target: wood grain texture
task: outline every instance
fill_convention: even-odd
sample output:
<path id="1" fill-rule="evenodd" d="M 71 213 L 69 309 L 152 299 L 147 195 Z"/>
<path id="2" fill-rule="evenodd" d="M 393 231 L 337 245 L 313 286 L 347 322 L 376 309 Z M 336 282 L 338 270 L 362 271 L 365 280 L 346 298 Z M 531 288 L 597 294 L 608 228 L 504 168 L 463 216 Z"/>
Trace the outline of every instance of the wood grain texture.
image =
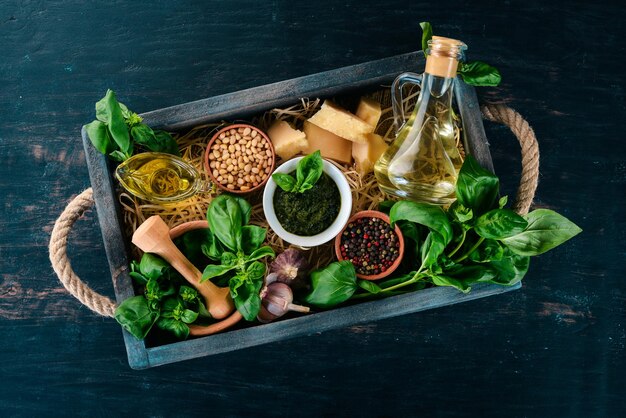
<path id="1" fill-rule="evenodd" d="M 0 158 L 0 231 L 0 378 L 0 416 L 203 416 L 209 414 L 229 416 L 444 416 L 612 417 L 625 415 L 626 284 L 623 273 L 626 256 L 626 150 L 623 143 L 625 11 L 621 2 L 510 1 L 506 2 L 417 1 L 267 2 L 146 2 L 6 1 L 0 6 Z M 536 206 L 554 208 L 579 224 L 585 232 L 569 243 L 534 260 L 521 291 L 431 311 L 399 317 L 140 372 L 130 371 L 118 325 L 94 316 L 64 292 L 49 266 L 46 246 L 52 224 L 68 200 L 90 184 L 80 138 L 80 126 L 93 118 L 93 104 L 110 87 L 134 110 L 142 112 L 415 50 L 419 43 L 418 21 L 431 20 L 437 33 L 463 39 L 470 47 L 467 57 L 491 62 L 501 70 L 504 82 L 499 88 L 479 90 L 480 100 L 510 104 L 529 120 L 539 138 L 542 158 Z M 114 295 L 97 219 L 92 212 L 77 224 L 70 251 L 75 271 L 100 293 Z M 513 195 L 520 175 L 518 145 L 506 128 L 490 124 L 486 128 L 495 167 L 507 194 Z"/>

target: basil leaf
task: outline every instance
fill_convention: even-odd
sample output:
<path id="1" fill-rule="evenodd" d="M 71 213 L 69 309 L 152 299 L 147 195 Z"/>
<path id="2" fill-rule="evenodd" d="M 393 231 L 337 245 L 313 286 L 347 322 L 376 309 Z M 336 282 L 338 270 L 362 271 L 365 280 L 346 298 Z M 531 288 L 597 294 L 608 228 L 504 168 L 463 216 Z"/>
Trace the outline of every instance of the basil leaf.
<path id="1" fill-rule="evenodd" d="M 198 294 L 197 290 L 193 288 L 188 286 L 182 285 L 179 290 L 179 294 L 181 297 L 183 301 L 190 303 L 196 301 L 198 298 Z"/>
<path id="2" fill-rule="evenodd" d="M 398 220 L 407 220 L 425 226 L 441 235 L 445 246 L 451 241 L 453 234 L 452 227 L 444 211 L 438 206 L 408 201 L 400 201 L 393 206 L 390 212 L 390 220 L 393 227 Z"/>
<path id="3" fill-rule="evenodd" d="M 517 254 L 525 256 L 532 256 L 541 254 L 557 246 L 570 239 L 582 231 L 578 226 L 563 216 L 551 210 L 545 209 L 537 209 L 524 216 L 528 223 L 524 231 L 516 235 L 501 240 L 501 242 Z"/>
<path id="4" fill-rule="evenodd" d="M 266 257 L 275 257 L 275 253 L 273 249 L 268 246 L 264 246 L 259 248 L 246 257 L 247 261 L 251 261 L 260 259 Z"/>
<path id="5" fill-rule="evenodd" d="M 530 257 L 517 255 L 509 250 L 508 256 L 500 260 L 496 260 L 489 263 L 490 266 L 497 272 L 497 276 L 491 280 L 491 283 L 508 286 L 513 285 L 522 280 L 528 270 L 530 262 Z"/>
<path id="6" fill-rule="evenodd" d="M 437 263 L 439 257 L 442 255 L 447 244 L 441 235 L 435 231 L 431 231 L 426 238 L 421 248 L 421 252 L 422 264 L 426 267 L 431 267 Z"/>
<path id="7" fill-rule="evenodd" d="M 497 261 L 502 259 L 504 255 L 504 248 L 495 240 L 487 239 L 475 250 L 469 254 L 469 259 L 474 262 L 483 263 L 493 261 Z"/>
<path id="8" fill-rule="evenodd" d="M 398 221 L 398 225 L 401 231 L 404 238 L 412 240 L 415 244 L 419 242 L 420 233 L 418 228 L 416 224 L 411 222 L 405 221 Z"/>
<path id="9" fill-rule="evenodd" d="M 236 265 L 238 261 L 238 256 L 233 253 L 229 252 L 225 252 L 221 255 L 220 260 L 222 265 L 225 266 L 234 266 Z"/>
<path id="10" fill-rule="evenodd" d="M 131 115 L 134 115 L 141 120 L 141 119 L 137 114 L 130 111 L 124 103 L 118 102 L 119 105 L 121 110 L 122 116 L 125 118 L 123 119 L 127 119 L 131 118 Z"/>
<path id="11" fill-rule="evenodd" d="M 211 229 L 213 233 L 221 243 L 225 245 L 230 250 L 235 252 L 241 250 L 243 217 L 241 209 L 238 203 L 232 196 L 226 195 L 220 195 L 213 200 L 208 209 L 207 218 Z"/>
<path id="12" fill-rule="evenodd" d="M 131 129 L 131 134 L 135 143 L 142 145 L 152 151 L 156 151 L 150 147 L 155 141 L 155 135 L 153 130 L 147 125 L 142 123 L 134 126 Z"/>
<path id="13" fill-rule="evenodd" d="M 91 142 L 98 151 L 103 154 L 109 154 L 115 150 L 115 146 L 113 143 L 106 125 L 102 121 L 95 120 L 90 123 L 83 126 Z"/>
<path id="14" fill-rule="evenodd" d="M 160 300 L 167 296 L 171 296 L 176 294 L 176 290 L 171 283 L 167 283 L 163 285 L 156 280 L 150 279 L 146 285 L 146 290 L 151 281 L 158 285 L 153 288 L 155 299 Z M 163 286 L 167 286 L 164 289 Z"/>
<path id="15" fill-rule="evenodd" d="M 263 280 L 246 280 L 242 281 L 238 281 L 238 285 L 236 291 L 234 292 L 231 286 L 231 294 L 236 308 L 246 321 L 253 321 L 258 314 L 261 306 L 261 299 L 259 293 L 263 284 Z"/>
<path id="16" fill-rule="evenodd" d="M 200 244 L 200 249 L 203 254 L 207 257 L 212 260 L 217 261 L 221 258 L 221 254 L 225 251 L 222 245 L 217 238 L 216 238 L 211 230 L 207 228 L 202 231 L 206 231 L 204 235 L 202 240 L 199 240 Z"/>
<path id="17" fill-rule="evenodd" d="M 183 309 L 183 306 L 178 298 L 167 298 L 163 303 L 161 311 L 163 317 L 171 318 L 175 317 L 177 312 Z"/>
<path id="18" fill-rule="evenodd" d="M 122 152 L 118 150 L 116 150 L 108 154 L 110 158 L 117 162 L 121 162 L 125 161 L 128 157 L 127 155 Z"/>
<path id="19" fill-rule="evenodd" d="M 156 279 L 150 278 L 146 284 L 145 291 L 145 297 L 149 302 L 160 301 L 163 297 L 171 295 L 175 293 L 175 290 L 172 285 L 168 287 L 167 290 L 163 291 L 159 283 Z"/>
<path id="20" fill-rule="evenodd" d="M 317 183 L 323 172 L 323 162 L 320 151 L 318 150 L 313 153 L 308 155 L 298 162 L 296 171 L 297 191 L 301 193 L 312 188 Z"/>
<path id="21" fill-rule="evenodd" d="M 466 207 L 457 200 L 449 207 L 448 212 L 451 219 L 461 224 L 466 223 L 473 218 L 473 213 L 472 209 Z"/>
<path id="22" fill-rule="evenodd" d="M 115 309 L 115 319 L 121 326 L 138 339 L 144 339 L 152 327 L 159 316 L 158 311 L 150 309 L 148 302 L 143 296 L 136 296 L 125 300 Z"/>
<path id="23" fill-rule="evenodd" d="M 432 282 L 437 286 L 444 286 L 453 287 L 460 291 L 464 293 L 468 293 L 472 288 L 463 280 L 444 275 L 433 275 L 429 276 Z"/>
<path id="24" fill-rule="evenodd" d="M 119 148 L 121 152 L 128 156 L 132 154 L 133 146 L 129 134 L 128 129 L 123 116 L 122 111 L 113 91 L 109 89 L 106 94 L 105 97 L 96 103 L 96 118 L 102 122 L 106 123 L 107 126 L 112 138 Z"/>
<path id="25" fill-rule="evenodd" d="M 174 334 L 177 338 L 183 340 L 189 337 L 189 328 L 186 324 L 181 321 L 171 318 L 160 318 L 158 322 L 157 321 L 157 326 L 162 329 L 170 332 Z"/>
<path id="26" fill-rule="evenodd" d="M 456 189 L 456 196 L 460 203 L 473 211 L 473 216 L 479 216 L 495 207 L 499 191 L 499 180 L 495 175 L 481 167 L 475 159 L 469 154 L 465 160 L 461 168 L 457 182 Z"/>
<path id="27" fill-rule="evenodd" d="M 206 258 L 209 255 L 204 254 L 203 246 L 216 241 L 210 229 L 207 226 L 206 228 L 196 229 L 186 232 L 181 236 L 174 240 L 174 242 L 177 247 L 189 260 L 193 265 L 205 265 L 207 261 Z M 219 255 L 224 250 L 220 250 L 216 259 L 219 259 Z M 214 260 L 216 258 L 208 257 Z"/>
<path id="28" fill-rule="evenodd" d="M 288 174 L 280 173 L 276 173 L 272 175 L 273 180 L 276 182 L 277 186 L 286 192 L 290 192 L 295 191 L 296 187 L 296 179 L 292 176 Z"/>
<path id="29" fill-rule="evenodd" d="M 498 70 L 494 67 L 486 63 L 480 61 L 466 62 L 461 62 L 458 68 L 458 72 L 465 83 L 475 86 L 498 86 L 501 81 L 501 76 Z"/>
<path id="30" fill-rule="evenodd" d="M 133 126 L 131 129 L 131 134 L 135 142 L 153 152 L 157 152 L 166 153 L 178 156 L 180 156 L 180 154 L 177 143 L 169 133 L 161 130 L 154 131 L 146 124 L 141 123 Z"/>
<path id="31" fill-rule="evenodd" d="M 265 273 L 266 269 L 265 264 L 259 261 L 254 261 L 245 269 L 249 279 L 254 280 L 260 279 L 263 280 Z"/>
<path id="32" fill-rule="evenodd" d="M 235 195 L 228 195 L 233 199 L 234 199 L 239 206 L 241 210 L 242 218 L 242 225 L 244 225 L 249 224 L 252 211 L 252 207 L 248 201 L 243 198 L 240 197 Z"/>
<path id="33" fill-rule="evenodd" d="M 312 292 L 305 297 L 305 301 L 310 304 L 318 307 L 325 308 L 331 307 L 345 301 L 351 297 L 357 289 L 355 268 L 350 261 L 342 261 L 329 264 L 326 268 L 314 271 L 311 275 Z"/>
<path id="34" fill-rule="evenodd" d="M 244 277 L 239 275 L 235 275 L 230 279 L 228 284 L 230 289 L 231 296 L 233 299 L 238 296 L 238 289 L 245 283 L 245 279 Z"/>
<path id="35" fill-rule="evenodd" d="M 157 279 L 161 277 L 166 269 L 171 266 L 164 260 L 158 256 L 150 253 L 144 253 L 142 257 L 139 265 L 139 269 L 142 274 L 146 277 L 150 279 Z"/>
<path id="36" fill-rule="evenodd" d="M 506 209 L 494 209 L 484 214 L 477 219 L 474 225 L 475 232 L 480 236 L 484 238 L 498 240 L 516 235 L 524 230 L 528 223 L 525 219 L 513 211 Z"/>
<path id="37" fill-rule="evenodd" d="M 202 281 L 210 280 L 215 277 L 218 277 L 236 268 L 236 265 L 229 266 L 225 265 L 211 264 L 206 266 L 203 272 L 202 277 Z"/>
<path id="38" fill-rule="evenodd" d="M 359 279 L 358 281 L 357 279 L 357 285 L 368 292 L 368 293 L 375 294 L 382 292 L 382 288 L 375 283 L 371 281 L 363 280 Z"/>
<path id="39" fill-rule="evenodd" d="M 265 240 L 266 236 L 266 229 L 255 225 L 246 225 L 242 227 L 242 249 L 245 254 L 249 254 L 258 249 Z"/>
<path id="40" fill-rule="evenodd" d="M 156 130 L 154 133 L 154 142 L 150 145 L 146 145 L 151 151 L 160 152 L 171 154 L 177 156 L 181 156 L 177 143 L 170 133 L 160 130 Z"/>
<path id="41" fill-rule="evenodd" d="M 463 266 L 452 273 L 448 273 L 448 276 L 460 280 L 466 284 L 478 282 L 489 282 L 497 276 L 497 271 L 493 268 L 488 265 L 469 265 L 467 266 Z"/>
<path id="42" fill-rule="evenodd" d="M 498 204 L 499 208 L 501 208 L 501 209 L 505 207 L 508 201 L 508 196 L 504 196 L 499 199 Z"/>
<path id="43" fill-rule="evenodd" d="M 199 317 L 206 318 L 212 318 L 212 316 L 206 307 L 201 299 L 198 299 L 198 313 Z"/>
<path id="44" fill-rule="evenodd" d="M 428 22 L 422 22 L 421 21 L 420 26 L 422 29 L 422 49 L 424 53 L 425 55 L 428 48 L 428 41 L 432 39 L 433 33 L 432 27 L 430 23 Z"/>
<path id="45" fill-rule="evenodd" d="M 187 324 L 190 324 L 194 322 L 198 317 L 198 313 L 193 311 L 189 309 L 185 309 L 182 314 L 181 317 L 181 321 Z"/>
<path id="46" fill-rule="evenodd" d="M 137 272 L 131 271 L 133 272 L 129 272 L 129 276 L 134 279 L 137 283 L 141 285 L 145 285 L 148 281 L 148 279 L 143 275 Z"/>

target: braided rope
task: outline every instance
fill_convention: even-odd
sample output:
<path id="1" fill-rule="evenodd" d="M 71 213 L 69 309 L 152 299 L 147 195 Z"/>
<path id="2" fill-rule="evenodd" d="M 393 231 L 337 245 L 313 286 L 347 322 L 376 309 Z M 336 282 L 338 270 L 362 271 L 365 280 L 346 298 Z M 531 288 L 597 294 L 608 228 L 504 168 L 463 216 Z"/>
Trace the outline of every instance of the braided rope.
<path id="1" fill-rule="evenodd" d="M 117 305 L 111 299 L 96 292 L 81 280 L 72 269 L 67 254 L 67 238 L 74 224 L 93 204 L 92 189 L 88 188 L 70 202 L 55 223 L 51 236 L 49 247 L 50 260 L 59 279 L 66 289 L 85 306 L 102 316 L 113 317 Z M 484 117 L 491 121 L 501 123 L 509 127 L 518 140 L 521 146 L 522 166 L 521 178 L 514 207 L 515 211 L 521 214 L 527 214 L 530 207 L 537 187 L 539 172 L 539 153 L 538 144 L 534 133 L 527 121 L 523 119 L 521 115 L 512 109 L 502 105 L 487 105 L 481 107 Z"/>
<path id="2" fill-rule="evenodd" d="M 83 282 L 76 274 L 73 270 L 67 255 L 67 239 L 73 225 L 77 219 L 81 217 L 86 210 L 93 206 L 92 188 L 88 188 L 70 202 L 61 215 L 56 221 L 51 236 L 49 248 L 49 252 L 51 263 L 60 281 L 68 291 L 71 294 L 83 304 L 93 311 L 103 316 L 112 317 L 114 316 L 116 305 L 111 299 L 96 292 Z"/>
<path id="3" fill-rule="evenodd" d="M 485 105 L 480 108 L 486 120 L 500 123 L 509 127 L 518 140 L 521 147 L 521 159 L 522 169 L 520 183 L 518 188 L 515 202 L 513 208 L 516 212 L 522 215 L 527 214 L 534 198 L 538 183 L 539 175 L 539 149 L 537 140 L 533 130 L 525 119 L 513 109 L 503 105 Z"/>

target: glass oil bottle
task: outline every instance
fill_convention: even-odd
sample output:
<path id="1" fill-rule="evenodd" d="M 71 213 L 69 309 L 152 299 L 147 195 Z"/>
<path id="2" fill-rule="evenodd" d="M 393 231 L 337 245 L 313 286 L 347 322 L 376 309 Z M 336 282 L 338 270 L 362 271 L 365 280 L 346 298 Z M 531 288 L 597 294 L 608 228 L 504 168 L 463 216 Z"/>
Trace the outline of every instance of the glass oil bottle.
<path id="1" fill-rule="evenodd" d="M 119 165 L 115 172 L 115 176 L 128 192 L 140 198 L 154 203 L 167 204 L 184 200 L 202 191 L 207 191 L 211 190 L 211 184 L 202 180 L 200 174 L 192 165 L 180 158 L 170 154 L 151 152 L 143 152 L 130 158 Z"/>
<path id="2" fill-rule="evenodd" d="M 374 171 L 380 188 L 386 193 L 421 202 L 442 205 L 451 204 L 455 199 L 455 189 L 458 172 L 463 162 L 456 145 L 455 128 L 452 116 L 453 87 L 459 61 L 463 56 L 466 45 L 457 40 L 434 36 L 429 43 L 424 74 L 404 73 L 397 77 L 392 86 L 392 100 L 396 131 L 396 139 L 375 164 Z M 421 88 L 414 110 L 407 119 L 404 113 L 403 87 L 408 84 L 418 84 Z"/>

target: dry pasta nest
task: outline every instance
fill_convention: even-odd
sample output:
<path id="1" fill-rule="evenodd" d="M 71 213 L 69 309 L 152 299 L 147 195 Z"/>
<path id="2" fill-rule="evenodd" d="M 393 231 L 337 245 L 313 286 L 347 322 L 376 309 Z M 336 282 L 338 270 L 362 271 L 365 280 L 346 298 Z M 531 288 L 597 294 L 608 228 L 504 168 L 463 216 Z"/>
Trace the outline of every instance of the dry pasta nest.
<path id="1" fill-rule="evenodd" d="M 206 219 L 206 213 L 211 200 L 219 193 L 215 186 L 211 192 L 198 194 L 179 203 L 163 205 L 147 202 L 137 198 L 119 187 L 118 198 L 122 208 L 125 231 L 130 238 L 135 231 L 149 216 L 160 215 L 171 228 L 186 222 Z M 362 177 L 352 166 L 333 162 L 345 174 L 352 191 L 352 213 L 364 210 L 375 210 L 383 200 L 395 198 L 382 193 L 372 172 Z M 221 127 L 232 122 L 223 122 L 197 126 L 185 133 L 175 135 L 183 159 L 191 163 L 202 175 L 204 180 L 209 183 L 210 179 L 204 168 L 204 156 L 207 145 L 213 134 Z M 272 109 L 251 120 L 252 124 L 265 132 L 275 120 L 284 120 L 301 130 L 303 122 L 318 111 L 323 100 L 302 98 L 299 103 L 289 107 Z M 285 242 L 270 229 L 264 216 L 261 190 L 244 196 L 253 205 L 250 223 L 267 229 L 267 242 L 278 254 L 291 246 Z M 369 96 L 378 101 L 383 108 L 382 115 L 375 132 L 383 137 L 389 144 L 395 137 L 390 89 L 385 87 Z M 333 241 L 318 247 L 306 249 L 312 266 L 325 266 L 334 259 Z M 415 86 L 407 92 L 403 103 L 405 114 L 409 114 L 414 107 L 419 90 Z M 462 157 L 464 155 L 458 123 L 456 123 L 456 141 Z M 133 256 L 139 258 L 141 254 L 139 249 L 133 248 Z M 277 165 L 283 162 L 278 159 Z"/>

